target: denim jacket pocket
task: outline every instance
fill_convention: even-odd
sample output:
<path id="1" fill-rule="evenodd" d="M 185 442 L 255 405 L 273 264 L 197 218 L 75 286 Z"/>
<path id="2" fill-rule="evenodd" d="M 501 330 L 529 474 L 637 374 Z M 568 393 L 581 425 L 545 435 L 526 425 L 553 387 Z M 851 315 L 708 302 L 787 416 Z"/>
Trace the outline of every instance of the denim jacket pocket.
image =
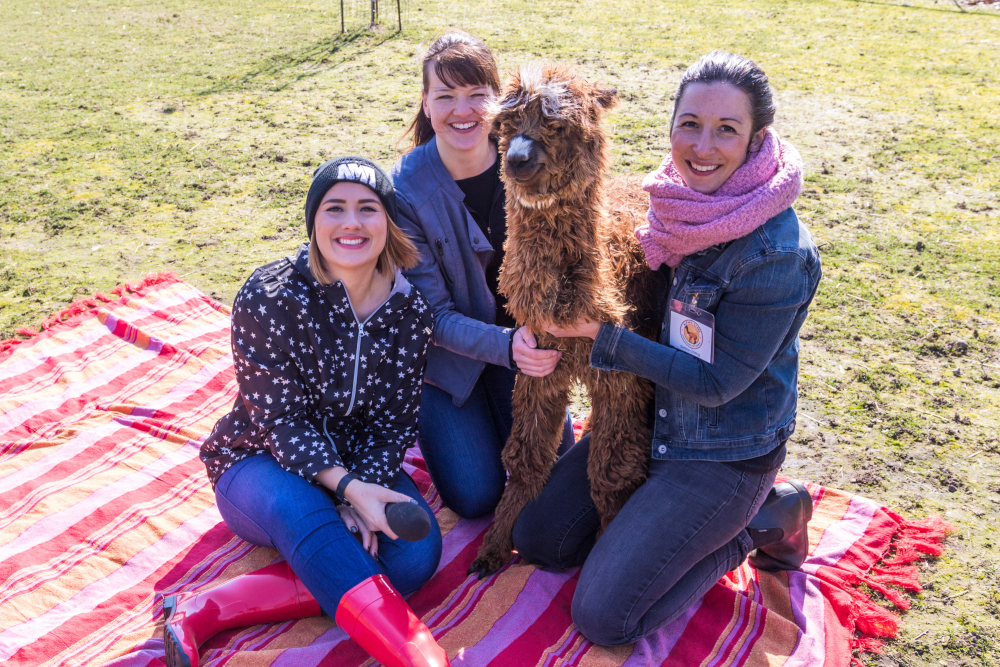
<path id="1" fill-rule="evenodd" d="M 718 416 L 719 411 L 718 407 L 707 407 L 698 405 L 698 412 L 699 414 L 698 419 L 699 431 L 708 430 L 717 430 L 719 421 Z"/>
<path id="2" fill-rule="evenodd" d="M 688 279 L 674 298 L 677 298 L 686 304 L 695 306 L 703 310 L 714 312 L 722 290 L 718 283 L 703 277 L 693 277 L 689 275 Z"/>

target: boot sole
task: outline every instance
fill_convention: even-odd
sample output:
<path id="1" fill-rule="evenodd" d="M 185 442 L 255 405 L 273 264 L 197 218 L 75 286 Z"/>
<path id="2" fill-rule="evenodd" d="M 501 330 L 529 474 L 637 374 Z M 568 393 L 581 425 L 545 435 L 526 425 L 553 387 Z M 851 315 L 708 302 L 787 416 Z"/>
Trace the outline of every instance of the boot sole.
<path id="1" fill-rule="evenodd" d="M 802 529 L 788 538 L 787 541 L 797 546 L 794 550 L 788 550 L 788 554 L 780 554 L 786 558 L 776 558 L 758 549 L 753 552 L 748 558 L 750 565 L 756 569 L 769 572 L 774 572 L 784 570 L 796 570 L 800 568 L 808 554 L 809 549 L 808 536 L 808 522 L 812 519 L 813 507 L 811 493 L 798 481 L 790 480 L 787 482 L 795 488 L 804 507 L 804 524 Z"/>
<path id="2" fill-rule="evenodd" d="M 170 620 L 177 603 L 176 596 L 168 596 L 164 598 L 163 606 L 164 614 L 164 648 L 167 667 L 192 667 L 191 660 L 184 651 L 170 624 Z"/>

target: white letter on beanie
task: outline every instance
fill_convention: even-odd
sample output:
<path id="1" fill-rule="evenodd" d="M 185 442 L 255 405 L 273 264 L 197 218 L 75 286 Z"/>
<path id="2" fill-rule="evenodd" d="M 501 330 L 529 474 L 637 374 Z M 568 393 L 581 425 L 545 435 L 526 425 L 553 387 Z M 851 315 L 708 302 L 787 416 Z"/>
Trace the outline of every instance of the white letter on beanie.
<path id="1" fill-rule="evenodd" d="M 343 163 L 338 166 L 337 180 L 350 180 L 364 183 L 373 189 L 377 188 L 375 171 L 372 167 L 355 163 Z"/>

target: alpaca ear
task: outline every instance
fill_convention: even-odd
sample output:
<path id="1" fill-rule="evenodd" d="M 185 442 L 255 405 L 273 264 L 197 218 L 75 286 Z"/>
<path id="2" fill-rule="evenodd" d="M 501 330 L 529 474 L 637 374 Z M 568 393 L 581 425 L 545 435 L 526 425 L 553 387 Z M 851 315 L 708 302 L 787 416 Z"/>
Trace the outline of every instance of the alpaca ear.
<path id="1" fill-rule="evenodd" d="M 489 115 L 492 116 L 491 125 L 489 133 L 491 136 L 496 137 L 500 136 L 501 127 L 502 125 L 500 121 L 498 113 L 493 113 Z"/>
<path id="2" fill-rule="evenodd" d="M 596 104 L 606 111 L 616 107 L 619 101 L 618 92 L 616 88 L 612 87 L 604 87 L 598 86 L 594 100 Z"/>

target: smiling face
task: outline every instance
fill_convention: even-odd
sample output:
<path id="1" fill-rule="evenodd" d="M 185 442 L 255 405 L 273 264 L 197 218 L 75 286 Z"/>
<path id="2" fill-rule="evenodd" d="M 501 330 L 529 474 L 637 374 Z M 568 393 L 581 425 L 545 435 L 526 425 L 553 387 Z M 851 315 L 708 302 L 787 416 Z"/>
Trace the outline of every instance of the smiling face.
<path id="1" fill-rule="evenodd" d="M 314 231 L 316 244 L 331 277 L 342 277 L 345 272 L 357 271 L 369 267 L 373 272 L 386 243 L 388 219 L 384 207 L 375 192 L 360 183 L 340 182 L 331 187 L 324 195 L 315 217 Z"/>
<path id="2" fill-rule="evenodd" d="M 749 98 L 742 90 L 728 83 L 690 83 L 685 89 L 676 109 L 671 136 L 671 153 L 674 164 L 687 186 L 697 192 L 709 195 L 717 191 L 746 160 L 752 139 L 756 145 L 763 137 L 764 128 L 752 137 L 752 122 Z"/>
<path id="3" fill-rule="evenodd" d="M 487 85 L 461 85 L 453 87 L 442 81 L 431 66 L 427 73 L 427 88 L 423 93 L 422 101 L 424 112 L 429 118 L 438 142 L 439 150 L 458 152 L 469 152 L 481 149 L 488 140 L 488 126 L 483 120 L 485 105 L 495 97 L 495 91 Z"/>

